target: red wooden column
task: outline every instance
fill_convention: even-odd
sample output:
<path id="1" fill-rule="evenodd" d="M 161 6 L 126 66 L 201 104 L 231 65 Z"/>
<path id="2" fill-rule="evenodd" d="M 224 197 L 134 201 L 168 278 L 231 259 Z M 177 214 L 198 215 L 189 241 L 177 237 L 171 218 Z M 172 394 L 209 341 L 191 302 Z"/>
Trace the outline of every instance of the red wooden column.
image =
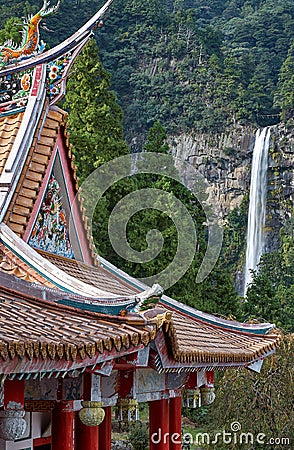
<path id="1" fill-rule="evenodd" d="M 169 399 L 160 399 L 162 400 L 153 401 L 149 402 L 149 419 L 150 441 L 150 450 L 170 450 L 169 442 L 170 442 L 169 412 Z"/>
<path id="2" fill-rule="evenodd" d="M 105 415 L 105 417 L 103 421 L 99 426 L 99 449 L 102 450 L 111 450 L 112 427 L 112 413 L 111 408 L 109 405 L 108 407 L 104 407 Z"/>
<path id="3" fill-rule="evenodd" d="M 73 407 L 73 401 L 58 401 L 56 405 L 52 411 L 52 441 L 51 450 L 74 450 L 74 425 L 75 413 Z"/>
<path id="4" fill-rule="evenodd" d="M 83 424 L 79 418 L 77 411 L 75 415 L 76 420 L 75 437 L 76 445 L 75 450 L 99 450 L 99 426 L 88 426 Z"/>
<path id="5" fill-rule="evenodd" d="M 76 446 L 76 450 L 99 450 L 99 426 L 88 426 L 83 424 L 80 419 L 77 412 L 75 415 L 76 425 L 75 436 Z M 91 373 L 85 372 L 83 378 L 84 387 L 83 388 L 83 396 L 84 400 L 89 401 L 91 400 L 92 377 Z"/>
<path id="6" fill-rule="evenodd" d="M 24 409 L 24 381 L 16 380 L 6 380 L 4 384 L 4 408 L 5 410 L 10 409 Z"/>
<path id="7" fill-rule="evenodd" d="M 169 412 L 169 417 L 170 445 L 169 450 L 181 450 L 182 446 L 181 447 L 182 433 L 182 399 L 180 395 L 170 399 Z"/>

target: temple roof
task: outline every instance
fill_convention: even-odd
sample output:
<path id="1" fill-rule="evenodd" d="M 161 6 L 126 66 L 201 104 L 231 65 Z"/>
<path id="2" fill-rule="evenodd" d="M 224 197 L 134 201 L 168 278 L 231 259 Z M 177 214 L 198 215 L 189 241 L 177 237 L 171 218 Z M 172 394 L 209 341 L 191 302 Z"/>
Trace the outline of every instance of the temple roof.
<path id="1" fill-rule="evenodd" d="M 22 121 L 23 113 L 15 115 L 0 117 L 0 177 L 2 172 L 14 143 L 14 142 Z"/>
<path id="2" fill-rule="evenodd" d="M 242 332 L 223 328 L 219 325 L 213 325 L 198 319 L 192 318 L 187 314 L 181 313 L 173 310 L 172 314 L 173 320 L 170 326 L 168 334 L 173 351 L 174 359 L 178 362 L 185 364 L 206 363 L 218 363 L 231 365 L 252 362 L 274 351 L 278 335 L 277 331 L 273 330 L 264 335 Z"/>
<path id="3" fill-rule="evenodd" d="M 161 306 L 141 313 L 129 314 L 123 317 L 92 312 L 70 307 L 57 303 L 60 292 L 48 289 L 44 292 L 38 286 L 10 275 L 5 275 L 4 283 L 0 288 L 0 356 L 5 364 L 0 364 L 0 373 L 12 373 L 59 372 L 81 369 L 89 365 L 95 365 L 138 351 L 153 341 L 157 350 L 154 364 L 159 371 L 189 371 L 204 368 L 208 370 L 236 366 L 249 366 L 274 351 L 279 335 L 273 331 L 263 335 L 229 330 L 194 319 L 171 308 L 167 309 Z"/>
<path id="4" fill-rule="evenodd" d="M 71 275 L 80 280 L 92 286 L 99 287 L 103 286 L 104 289 L 115 294 L 125 296 L 130 295 L 134 295 L 140 291 L 124 281 L 116 275 L 110 273 L 100 265 L 94 267 L 78 261 L 50 253 L 39 251 L 40 255 L 66 273 Z"/>
<path id="5" fill-rule="evenodd" d="M 60 81 L 65 79 L 66 71 L 83 44 L 88 40 L 91 31 L 99 18 L 99 11 L 79 33 L 51 51 L 6 67 L 0 73 L 2 80 L 13 75 L 22 95 L 23 84 L 27 84 L 24 101 L 12 97 L 8 102 L 0 100 L 0 324 L 0 356 L 5 364 L 0 364 L 0 372 L 9 373 L 68 370 L 94 365 L 143 348 L 152 341 L 152 350 L 157 349 L 154 365 L 157 369 L 170 371 L 196 370 L 202 367 L 220 367 L 249 365 L 273 352 L 279 339 L 271 324 L 244 324 L 219 318 L 194 309 L 163 295 L 159 286 L 149 287 L 114 266 L 96 254 L 78 190 L 78 181 L 66 127 L 67 113 L 53 104 L 63 91 L 50 80 L 49 64 L 70 48 L 75 51 L 63 59 L 69 61 L 67 69 L 61 65 Z M 29 242 L 47 191 L 57 154 L 60 158 L 57 173 L 64 177 L 64 195 L 70 207 L 74 198 L 78 197 L 78 209 L 74 210 L 77 241 L 81 248 L 82 261 L 35 248 Z M 146 313 L 134 313 L 143 302 L 150 297 L 160 301 L 160 310 L 151 309 Z M 64 226 L 62 237 L 66 241 L 67 230 Z M 110 0 L 100 12 L 104 12 L 110 4 Z M 54 88 L 60 93 L 52 98 Z"/>
<path id="6" fill-rule="evenodd" d="M 0 357 L 5 364 L 0 364 L 0 372 L 4 373 L 17 372 L 29 372 L 77 369 L 100 363 L 113 358 L 118 355 L 128 354 L 146 346 L 155 336 L 158 324 L 156 320 L 146 320 L 138 314 L 129 315 L 126 317 L 105 315 L 91 312 L 82 311 L 47 300 L 43 300 L 31 294 L 20 292 L 18 288 L 23 288 L 23 284 L 14 283 L 14 288 L 0 286 Z"/>

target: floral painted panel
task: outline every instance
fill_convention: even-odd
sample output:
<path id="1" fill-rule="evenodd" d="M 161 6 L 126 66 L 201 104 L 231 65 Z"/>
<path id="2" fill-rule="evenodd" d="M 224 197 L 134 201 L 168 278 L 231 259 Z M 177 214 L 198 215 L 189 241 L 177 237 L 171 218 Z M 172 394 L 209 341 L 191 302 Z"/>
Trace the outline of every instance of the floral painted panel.
<path id="1" fill-rule="evenodd" d="M 28 244 L 35 248 L 70 258 L 74 258 L 74 254 L 68 236 L 68 227 L 65 212 L 62 205 L 62 198 L 60 186 L 54 175 L 52 175 L 49 182 L 38 216 Z"/>

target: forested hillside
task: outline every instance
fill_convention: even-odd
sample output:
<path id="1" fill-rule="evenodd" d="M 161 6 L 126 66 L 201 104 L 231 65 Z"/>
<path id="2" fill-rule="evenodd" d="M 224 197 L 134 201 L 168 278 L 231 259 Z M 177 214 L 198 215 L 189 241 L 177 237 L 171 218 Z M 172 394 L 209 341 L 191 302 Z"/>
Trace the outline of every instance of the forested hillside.
<path id="1" fill-rule="evenodd" d="M 156 229 L 162 233 L 165 245 L 159 257 L 142 265 L 116 255 L 109 240 L 108 220 L 115 205 L 130 193 L 152 186 L 180 199 L 189 212 L 197 229 L 197 245 L 193 261 L 184 276 L 165 293 L 200 310 L 244 321 L 257 320 L 275 322 L 282 332 L 289 333 L 274 358 L 267 359 L 260 377 L 243 371 L 226 371 L 217 382 L 216 401 L 211 407 L 189 411 L 190 418 L 202 429 L 218 432 L 238 420 L 246 430 L 256 434 L 262 432 L 270 436 L 293 438 L 293 405 L 291 399 L 293 388 L 294 270 L 293 246 L 294 234 L 291 163 L 292 151 L 288 134 L 293 144 L 294 80 L 294 0 L 114 0 L 103 26 L 95 34 L 99 50 L 92 39 L 77 59 L 68 81 L 67 95 L 62 107 L 69 111 L 68 130 L 81 182 L 99 166 L 129 152 L 125 138 L 132 149 L 165 154 L 170 152 L 168 136 L 206 132 L 212 136 L 224 131 L 226 127 L 236 128 L 236 135 L 245 128 L 241 125 L 263 126 L 280 123 L 282 130 L 273 137 L 274 144 L 270 150 L 272 178 L 269 190 L 270 215 L 286 201 L 278 247 L 273 253 L 264 254 L 245 301 L 238 296 L 233 281 L 234 271 L 244 263 L 244 248 L 247 222 L 248 196 L 227 216 L 222 252 L 215 267 L 203 282 L 196 284 L 195 279 L 206 250 L 208 228 L 200 202 L 178 182 L 167 177 L 143 173 L 113 184 L 99 202 L 93 217 L 93 234 L 98 253 L 120 268 L 137 277 L 145 277 L 161 270 L 173 259 L 177 245 L 177 230 L 167 214 L 155 208 L 142 209 L 132 216 L 127 225 L 127 237 L 131 247 L 138 251 L 145 251 L 148 231 Z M 56 45 L 85 23 L 104 1 L 76 0 L 62 0 L 57 14 L 47 19 L 41 37 L 51 46 Z M 223 156 L 219 156 L 220 146 L 215 143 L 212 154 L 206 153 L 207 146 L 202 148 L 203 166 L 209 161 L 210 181 L 223 177 L 227 183 L 229 175 L 237 190 L 244 172 L 239 172 L 239 179 L 233 170 L 236 161 L 245 157 L 237 145 L 222 146 Z M 42 1 L 0 1 L 0 43 L 9 38 L 19 39 L 20 17 L 35 13 L 42 5 Z M 252 445 L 237 448 L 256 449 Z M 287 127 L 291 132 L 283 134 Z M 283 447 L 272 445 L 272 449 Z"/>
<path id="2" fill-rule="evenodd" d="M 243 124 L 252 122 L 262 126 L 279 122 L 282 109 L 283 117 L 287 117 L 293 108 L 294 24 L 294 4 L 292 0 L 236 0 L 230 1 L 210 0 L 162 0 L 115 0 L 105 21 L 105 25 L 96 34 L 102 62 L 112 75 L 112 84 L 124 112 L 125 133 L 128 141 L 145 135 L 149 129 L 158 119 L 168 131 L 176 134 L 187 130 L 202 131 L 217 131 L 237 122 Z M 63 0 L 58 13 L 48 19 L 47 27 L 54 32 L 42 31 L 43 38 L 50 46 L 55 45 L 74 31 L 90 17 L 102 3 L 101 1 L 75 1 Z M 6 19 L 11 16 L 11 10 L 18 17 L 34 12 L 43 2 L 29 1 L 24 2 L 10 1 L 0 6 L 0 28 L 4 27 Z"/>

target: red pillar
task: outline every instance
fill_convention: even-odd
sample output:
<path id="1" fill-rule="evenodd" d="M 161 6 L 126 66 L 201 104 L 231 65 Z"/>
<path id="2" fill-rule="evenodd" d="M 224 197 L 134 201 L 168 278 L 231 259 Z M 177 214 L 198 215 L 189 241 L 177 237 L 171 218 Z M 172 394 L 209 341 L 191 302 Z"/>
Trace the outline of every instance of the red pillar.
<path id="1" fill-rule="evenodd" d="M 51 450 L 74 450 L 74 421 L 75 415 L 73 407 L 73 401 L 58 401 L 56 405 L 52 411 L 52 441 Z"/>
<path id="2" fill-rule="evenodd" d="M 14 409 L 17 403 L 18 407 L 24 409 L 24 381 L 16 380 L 6 380 L 4 384 L 4 409 Z"/>
<path id="3" fill-rule="evenodd" d="M 169 418 L 170 422 L 169 426 L 170 434 L 170 450 L 181 450 L 182 446 L 181 445 L 182 435 L 181 437 L 182 431 L 182 400 L 181 396 L 177 396 L 179 397 L 170 398 L 169 413 Z"/>
<path id="4" fill-rule="evenodd" d="M 104 407 L 105 413 L 105 417 L 103 421 L 99 426 L 99 449 L 102 450 L 111 450 L 112 427 L 112 415 L 111 408 L 109 405 L 108 407 Z"/>
<path id="5" fill-rule="evenodd" d="M 99 426 L 90 426 L 84 425 L 81 421 L 79 417 L 78 412 L 76 412 L 75 417 L 75 450 L 99 450 Z M 85 372 L 83 376 L 83 396 L 84 400 L 90 401 L 91 399 L 92 376 L 91 373 Z"/>
<path id="6" fill-rule="evenodd" d="M 161 400 L 153 401 L 149 402 L 149 419 L 150 441 L 150 450 L 170 450 L 169 442 L 170 442 L 169 412 L 169 399 L 163 399 Z"/>
<path id="7" fill-rule="evenodd" d="M 75 417 L 76 420 L 75 425 L 76 426 L 75 431 L 76 450 L 99 450 L 99 426 L 87 426 L 82 423 L 78 416 L 78 412 L 76 412 Z"/>

